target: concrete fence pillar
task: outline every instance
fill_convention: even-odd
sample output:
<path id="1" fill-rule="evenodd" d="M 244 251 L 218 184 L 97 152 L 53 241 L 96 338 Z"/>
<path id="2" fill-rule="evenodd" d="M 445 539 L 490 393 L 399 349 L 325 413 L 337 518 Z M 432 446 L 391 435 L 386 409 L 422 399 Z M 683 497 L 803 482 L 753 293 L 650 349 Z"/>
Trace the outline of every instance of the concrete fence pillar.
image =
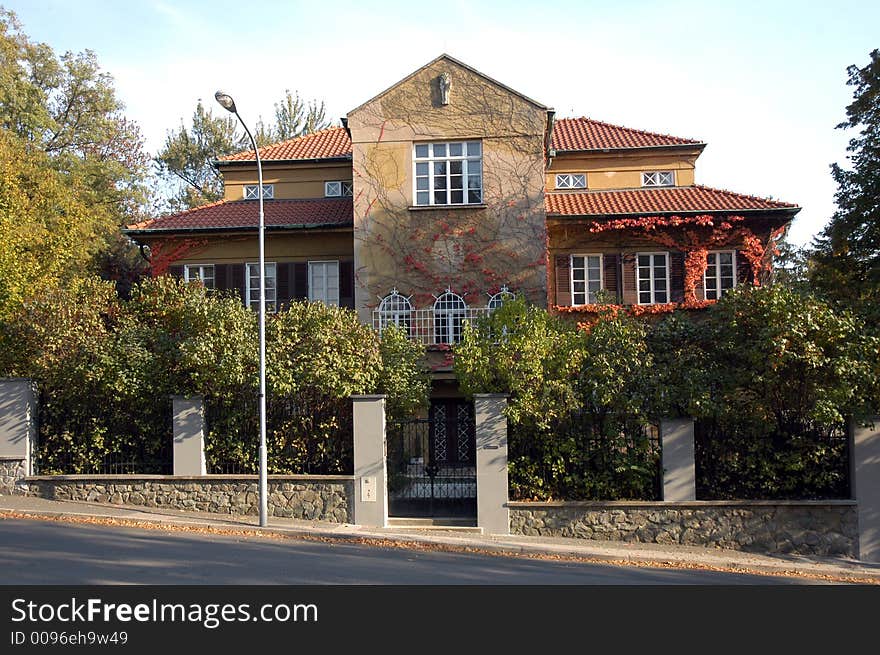
<path id="1" fill-rule="evenodd" d="M 33 380 L 22 378 L 1 378 L 0 383 L 0 494 L 20 493 L 23 489 L 19 486 L 22 479 L 34 473 L 34 458 L 36 453 L 37 425 L 37 396 Z"/>
<path id="2" fill-rule="evenodd" d="M 861 560 L 869 562 L 880 562 L 880 416 L 873 416 L 866 419 L 851 421 L 849 430 L 850 448 L 850 474 L 852 495 L 858 504 L 859 548 L 858 555 Z"/>
<path id="3" fill-rule="evenodd" d="M 371 527 L 385 527 L 387 523 L 388 508 L 386 452 L 385 395 L 357 395 L 352 397 L 353 407 L 353 451 L 355 484 L 354 497 L 354 522 L 359 525 Z"/>
<path id="4" fill-rule="evenodd" d="M 663 501 L 692 501 L 696 499 L 695 468 L 694 422 L 692 418 L 662 420 L 660 425 L 663 477 Z"/>
<path id="5" fill-rule="evenodd" d="M 507 396 L 502 394 L 475 394 L 474 400 L 476 431 L 477 524 L 487 534 L 509 534 L 510 530 L 508 503 L 508 445 L 507 420 L 504 411 L 507 405 Z"/>
<path id="6" fill-rule="evenodd" d="M 205 442 L 205 421 L 203 396 L 172 396 L 173 425 L 173 475 L 178 476 L 197 476 L 206 475 Z"/>

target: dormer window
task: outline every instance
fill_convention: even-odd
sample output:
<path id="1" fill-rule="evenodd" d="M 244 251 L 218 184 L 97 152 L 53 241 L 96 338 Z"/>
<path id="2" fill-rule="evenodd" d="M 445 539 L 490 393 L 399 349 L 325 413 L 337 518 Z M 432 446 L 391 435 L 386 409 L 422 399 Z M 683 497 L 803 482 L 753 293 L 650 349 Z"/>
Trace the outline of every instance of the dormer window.
<path id="1" fill-rule="evenodd" d="M 586 174 L 582 173 L 569 173 L 565 174 L 556 174 L 556 189 L 586 189 Z"/>
<path id="2" fill-rule="evenodd" d="M 336 197 L 353 196 L 353 187 L 351 181 L 327 181 L 325 184 L 325 197 Z"/>
<path id="3" fill-rule="evenodd" d="M 415 205 L 419 206 L 444 205 L 465 205 L 482 203 L 482 156 L 481 141 L 467 141 L 465 142 L 425 143 L 414 144 L 414 175 L 415 187 L 414 191 Z"/>
<path id="4" fill-rule="evenodd" d="M 669 187 L 675 184 L 673 171 L 651 171 L 651 172 L 642 172 L 642 187 Z"/>
<path id="5" fill-rule="evenodd" d="M 259 185 L 244 185 L 244 200 L 259 200 Z M 274 184 L 263 184 L 263 199 L 274 199 Z"/>

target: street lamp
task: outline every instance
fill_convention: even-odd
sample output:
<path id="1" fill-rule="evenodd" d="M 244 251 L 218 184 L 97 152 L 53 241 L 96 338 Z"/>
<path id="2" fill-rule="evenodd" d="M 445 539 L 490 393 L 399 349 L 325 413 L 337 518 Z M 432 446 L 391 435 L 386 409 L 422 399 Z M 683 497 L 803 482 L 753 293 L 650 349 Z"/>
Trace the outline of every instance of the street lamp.
<path id="1" fill-rule="evenodd" d="M 216 91 L 215 98 L 222 107 L 236 116 L 250 139 L 256 158 L 258 177 L 259 219 L 258 228 L 259 258 L 259 277 L 260 283 L 258 315 L 259 319 L 259 401 L 260 423 L 259 448 L 259 525 L 265 528 L 268 524 L 267 491 L 267 457 L 266 434 L 266 365 L 265 342 L 265 268 L 264 235 L 265 231 L 263 197 L 263 182 L 261 162 L 255 139 L 237 111 L 233 97 L 221 91 Z"/>

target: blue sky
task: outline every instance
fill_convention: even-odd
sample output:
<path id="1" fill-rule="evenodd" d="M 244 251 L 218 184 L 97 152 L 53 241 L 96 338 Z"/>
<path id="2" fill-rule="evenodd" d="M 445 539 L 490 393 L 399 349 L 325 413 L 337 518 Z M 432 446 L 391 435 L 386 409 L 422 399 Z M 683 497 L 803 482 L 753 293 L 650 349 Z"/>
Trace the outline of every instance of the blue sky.
<path id="1" fill-rule="evenodd" d="M 557 110 L 557 116 L 585 116 L 642 129 L 701 139 L 709 144 L 697 164 L 697 183 L 798 203 L 803 209 L 792 226 L 791 241 L 802 245 L 820 230 L 834 209 L 830 162 L 845 162 L 848 132 L 835 129 L 853 95 L 844 71 L 849 64 L 866 65 L 869 51 L 880 46 L 880 2 L 710 2 L 705 0 L 508 2 L 311 2 L 143 0 L 0 0 L 1 5 L 17 13 L 31 39 L 46 42 L 58 52 L 94 49 L 103 68 L 113 75 L 128 116 L 140 124 L 149 152 L 160 148 L 168 131 L 189 120 L 198 99 L 213 105 L 213 92 L 221 87 L 233 95 L 245 120 L 252 124 L 260 114 L 268 119 L 286 88 L 326 102 L 328 116 L 335 120 L 444 51 L 513 88 Z"/>

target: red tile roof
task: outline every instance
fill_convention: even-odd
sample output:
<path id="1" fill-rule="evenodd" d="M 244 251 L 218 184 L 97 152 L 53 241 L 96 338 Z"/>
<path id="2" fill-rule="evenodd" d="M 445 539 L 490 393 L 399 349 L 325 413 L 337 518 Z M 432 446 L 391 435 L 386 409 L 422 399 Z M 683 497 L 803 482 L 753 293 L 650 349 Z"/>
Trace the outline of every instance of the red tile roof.
<path id="1" fill-rule="evenodd" d="M 143 233 L 155 231 L 177 231 L 210 229 L 258 228 L 258 202 L 251 200 L 222 201 L 206 205 L 175 214 L 128 226 L 128 232 Z M 264 200 L 264 219 L 266 227 L 286 227 L 297 228 L 320 227 L 344 227 L 353 225 L 353 206 L 351 198 L 324 198 L 320 199 Z"/>
<path id="2" fill-rule="evenodd" d="M 559 151 L 578 151 L 612 149 L 692 145 L 692 146 L 703 145 L 700 141 L 660 134 L 624 127 L 582 117 L 583 118 L 564 118 L 556 120 L 554 124 L 551 147 Z"/>
<path id="3" fill-rule="evenodd" d="M 648 188 L 606 191 L 591 191 L 571 193 L 548 193 L 545 197 L 545 204 L 548 215 L 579 216 L 697 212 L 798 209 L 798 205 L 696 185 L 688 187 Z"/>
<path id="4" fill-rule="evenodd" d="M 294 138 L 260 148 L 259 153 L 262 161 L 279 161 L 325 159 L 331 158 L 350 157 L 351 153 L 351 142 L 346 129 L 341 127 L 332 127 L 304 136 Z M 218 162 L 255 161 L 252 150 L 248 150 L 218 158 Z"/>

